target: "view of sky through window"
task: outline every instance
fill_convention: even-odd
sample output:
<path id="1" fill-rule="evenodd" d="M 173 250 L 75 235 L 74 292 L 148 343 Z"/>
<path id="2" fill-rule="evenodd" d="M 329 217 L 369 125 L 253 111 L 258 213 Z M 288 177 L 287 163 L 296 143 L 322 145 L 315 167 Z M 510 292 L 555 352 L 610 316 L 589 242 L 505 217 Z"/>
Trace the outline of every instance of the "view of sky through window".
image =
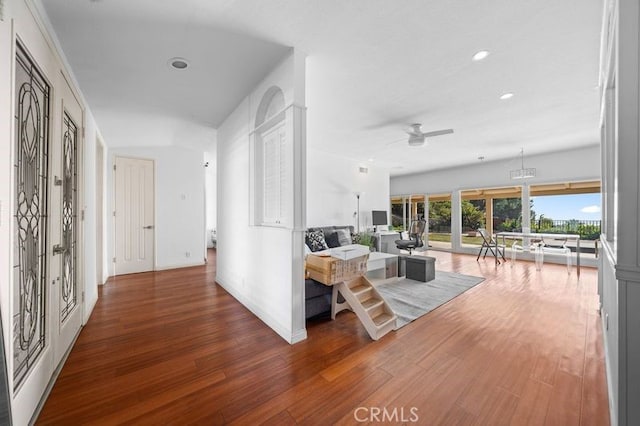
<path id="1" fill-rule="evenodd" d="M 597 194 L 584 194 L 562 195 L 544 196 L 530 197 L 533 202 L 533 209 L 538 219 L 542 213 L 547 218 L 555 220 L 568 220 L 572 219 L 583 220 L 601 220 L 601 196 L 598 192 Z"/>

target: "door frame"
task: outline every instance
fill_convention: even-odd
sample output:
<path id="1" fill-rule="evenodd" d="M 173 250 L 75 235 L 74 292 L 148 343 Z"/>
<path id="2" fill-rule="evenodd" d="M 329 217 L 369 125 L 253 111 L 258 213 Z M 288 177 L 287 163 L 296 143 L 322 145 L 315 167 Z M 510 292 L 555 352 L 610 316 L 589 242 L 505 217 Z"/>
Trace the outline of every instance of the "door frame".
<path id="1" fill-rule="evenodd" d="M 95 219 L 96 225 L 96 280 L 98 285 L 104 285 L 105 281 L 104 266 L 105 253 L 106 253 L 104 242 L 105 204 L 105 145 L 100 135 L 96 135 L 96 150 L 95 167 L 96 185 L 95 189 L 96 193 L 95 201 L 96 215 Z"/>
<path id="2" fill-rule="evenodd" d="M 111 270 L 113 276 L 122 275 L 127 275 L 117 273 L 114 260 L 116 258 L 117 240 L 117 224 L 115 212 L 116 212 L 117 187 L 116 174 L 116 162 L 118 158 L 123 158 L 127 159 L 151 161 L 153 164 L 153 224 L 153 253 L 152 257 L 153 263 L 151 271 L 157 271 L 157 196 L 156 192 L 157 182 L 157 173 L 156 160 L 153 158 L 131 155 L 125 155 L 114 153 L 111 157 L 111 164 L 109 169 L 111 173 L 112 188 L 111 207 L 112 229 L 111 235 L 112 251 L 112 256 L 110 260 Z"/>

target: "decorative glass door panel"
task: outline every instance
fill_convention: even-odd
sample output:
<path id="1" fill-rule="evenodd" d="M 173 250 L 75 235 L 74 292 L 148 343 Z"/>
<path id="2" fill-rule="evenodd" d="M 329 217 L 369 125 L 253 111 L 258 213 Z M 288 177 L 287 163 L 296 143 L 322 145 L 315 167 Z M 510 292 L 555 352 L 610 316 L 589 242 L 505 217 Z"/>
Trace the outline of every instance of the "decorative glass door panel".
<path id="1" fill-rule="evenodd" d="M 77 304 L 76 267 L 77 209 L 77 126 L 66 111 L 63 120 L 62 170 L 63 174 L 62 183 L 62 247 L 61 284 L 60 319 L 63 323 Z"/>
<path id="2" fill-rule="evenodd" d="M 49 103 L 50 87 L 31 59 L 19 44 L 16 52 L 15 83 L 15 162 L 14 166 L 15 182 L 15 234 L 13 286 L 14 290 L 13 306 L 14 366 L 14 388 L 18 388 L 46 346 L 46 303 L 47 247 L 46 234 L 47 230 L 48 194 Z"/>

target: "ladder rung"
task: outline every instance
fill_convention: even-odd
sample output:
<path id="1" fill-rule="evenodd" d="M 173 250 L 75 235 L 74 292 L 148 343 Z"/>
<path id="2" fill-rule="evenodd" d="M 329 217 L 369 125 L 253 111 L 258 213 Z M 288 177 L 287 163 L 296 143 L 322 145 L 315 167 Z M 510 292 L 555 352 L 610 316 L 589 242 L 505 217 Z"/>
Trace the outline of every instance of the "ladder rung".
<path id="1" fill-rule="evenodd" d="M 352 288 L 351 287 L 351 291 L 354 295 L 358 295 L 365 292 L 370 290 L 371 288 L 370 286 L 362 285 L 358 285 Z"/>
<path id="2" fill-rule="evenodd" d="M 384 312 L 386 313 L 382 313 L 374 318 L 373 319 L 374 324 L 378 327 L 379 327 L 383 326 L 395 319 L 395 315 L 391 314 Z"/>
<path id="3" fill-rule="evenodd" d="M 370 310 L 374 308 L 383 304 L 384 302 L 383 300 L 372 297 L 362 302 L 361 303 L 365 310 Z"/>

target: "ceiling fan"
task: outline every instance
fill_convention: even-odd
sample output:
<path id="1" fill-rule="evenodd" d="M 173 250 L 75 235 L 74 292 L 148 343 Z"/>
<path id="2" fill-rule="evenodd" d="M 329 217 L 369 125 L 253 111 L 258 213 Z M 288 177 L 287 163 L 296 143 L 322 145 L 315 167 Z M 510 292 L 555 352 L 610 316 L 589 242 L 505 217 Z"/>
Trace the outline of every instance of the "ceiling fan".
<path id="1" fill-rule="evenodd" d="M 411 124 L 412 130 L 406 132 L 409 136 L 408 142 L 409 146 L 420 146 L 424 145 L 426 138 L 442 135 L 450 134 L 455 131 L 452 129 L 445 129 L 427 132 L 422 132 L 422 125 L 419 123 Z"/>

